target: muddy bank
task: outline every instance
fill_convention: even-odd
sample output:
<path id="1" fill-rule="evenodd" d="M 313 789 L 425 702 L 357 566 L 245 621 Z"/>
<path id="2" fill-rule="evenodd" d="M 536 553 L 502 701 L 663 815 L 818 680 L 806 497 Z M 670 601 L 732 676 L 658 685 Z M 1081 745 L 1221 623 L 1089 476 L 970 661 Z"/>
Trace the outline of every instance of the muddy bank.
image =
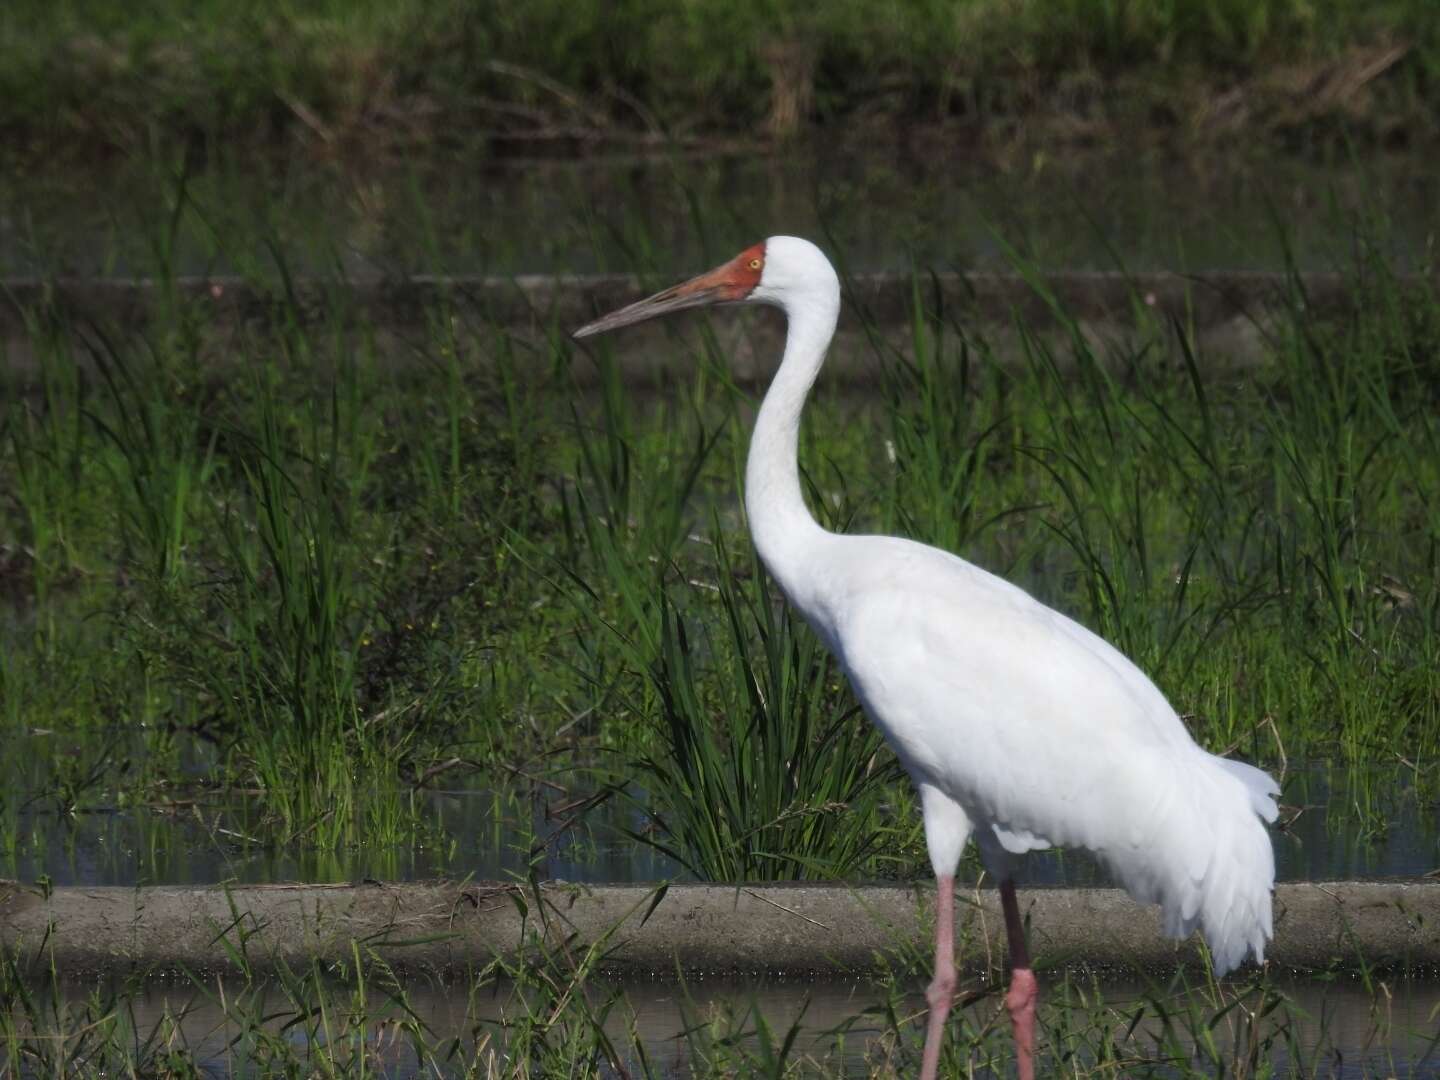
<path id="1" fill-rule="evenodd" d="M 911 963 L 929 955 L 932 891 L 929 886 L 876 886 L 588 886 L 548 883 L 535 890 L 510 885 L 437 883 L 171 888 L 62 888 L 45 895 L 30 886 L 0 883 L 0 943 L 44 969 L 53 965 L 66 976 L 120 970 L 234 971 L 226 942 L 256 968 L 348 960 L 357 944 L 408 970 L 443 971 L 477 966 L 544 939 L 553 947 L 577 950 L 601 942 L 604 970 L 623 976 L 668 976 L 677 972 L 818 975 L 865 972 L 887 962 Z M 1275 893 L 1275 937 L 1269 956 L 1275 966 L 1300 973 L 1366 967 L 1440 972 L 1440 882 L 1341 882 L 1281 885 Z M 1204 963 L 1196 943 L 1172 943 L 1160 937 L 1157 913 L 1113 889 L 1031 889 L 1021 892 L 1034 950 L 1042 963 L 1135 972 Z M 961 898 L 956 934 L 963 966 L 973 972 L 1004 957 L 1003 926 L 995 890 L 981 888 Z"/>
<path id="2" fill-rule="evenodd" d="M 179 305 L 222 363 L 225 342 L 242 330 L 281 327 L 294 320 L 311 327 L 365 327 L 383 354 L 399 361 L 416 356 L 415 339 L 447 319 L 461 339 L 472 338 L 483 348 L 497 326 L 543 347 L 594 317 L 666 284 L 620 275 L 577 277 L 526 275 L 514 277 L 457 276 L 353 281 L 296 280 L 269 288 L 237 278 L 180 278 L 169 289 L 149 279 L 0 279 L 0 342 L 13 374 L 35 369 L 32 336 L 49 325 L 83 332 L 92 327 L 123 332 L 141 329 L 160 308 Z M 998 273 L 876 274 L 851 278 L 827 377 L 866 379 L 878 368 L 876 338 L 908 354 L 916 297 L 941 323 L 982 337 L 999 360 L 1021 356 L 1020 331 L 1044 336 L 1063 358 L 1072 332 L 1078 332 L 1102 355 L 1146 337 L 1185 330 L 1205 363 L 1247 365 L 1262 358 L 1269 328 L 1284 316 L 1298 286 L 1308 312 L 1320 316 L 1343 314 L 1357 303 L 1352 280 L 1340 274 L 1315 273 L 1296 278 L 1268 272 L 1146 273 L 1069 272 L 1029 281 L 1018 275 Z M 710 325 L 741 380 L 765 377 L 778 357 L 784 330 L 779 316 L 767 311 L 741 317 L 710 316 Z M 654 378 L 686 358 L 701 316 L 633 327 L 615 354 L 631 379 Z M 1402 287 L 1429 288 L 1426 278 L 1405 278 Z"/>

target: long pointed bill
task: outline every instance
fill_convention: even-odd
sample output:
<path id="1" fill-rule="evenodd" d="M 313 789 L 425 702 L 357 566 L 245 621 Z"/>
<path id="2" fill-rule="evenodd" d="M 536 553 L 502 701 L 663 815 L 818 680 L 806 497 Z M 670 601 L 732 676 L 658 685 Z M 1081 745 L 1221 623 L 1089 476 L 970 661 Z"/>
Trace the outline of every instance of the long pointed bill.
<path id="1" fill-rule="evenodd" d="M 597 319 L 574 331 L 572 337 L 579 339 L 596 335 L 682 310 L 721 303 L 739 302 L 747 298 L 759 282 L 764 264 L 764 242 L 747 249 L 728 262 L 713 270 Z"/>
<path id="2" fill-rule="evenodd" d="M 696 280 L 675 286 L 601 317 L 572 332 L 572 337 L 579 339 L 596 335 L 674 312 L 721 302 L 716 289 L 707 287 L 696 287 Z"/>

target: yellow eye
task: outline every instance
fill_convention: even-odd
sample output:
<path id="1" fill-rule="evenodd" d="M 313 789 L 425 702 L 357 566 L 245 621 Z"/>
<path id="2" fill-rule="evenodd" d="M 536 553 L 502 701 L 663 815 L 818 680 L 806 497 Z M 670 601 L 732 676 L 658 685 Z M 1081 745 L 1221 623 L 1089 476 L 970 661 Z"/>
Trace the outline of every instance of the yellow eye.
<path id="1" fill-rule="evenodd" d="M 761 260 L 758 258 L 752 258 L 748 264 L 750 270 L 759 270 L 762 264 Z"/>

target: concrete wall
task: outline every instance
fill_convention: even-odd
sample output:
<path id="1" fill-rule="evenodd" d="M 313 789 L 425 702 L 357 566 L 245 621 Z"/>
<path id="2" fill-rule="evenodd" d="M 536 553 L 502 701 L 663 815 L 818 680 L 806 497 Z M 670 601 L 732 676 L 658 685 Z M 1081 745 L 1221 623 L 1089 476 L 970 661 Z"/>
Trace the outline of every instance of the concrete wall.
<path id="1" fill-rule="evenodd" d="M 181 278 L 169 290 L 146 279 L 0 280 L 0 346 L 11 370 L 34 369 L 31 333 L 57 316 L 70 330 L 96 326 L 122 331 L 142 327 L 160 304 L 181 303 L 220 361 L 238 330 L 274 326 L 295 314 L 308 326 L 367 326 L 385 355 L 401 359 L 412 354 L 412 342 L 441 318 L 451 318 L 460 334 L 486 336 L 497 325 L 539 346 L 563 338 L 564 332 L 665 284 L 621 275 L 583 277 L 436 277 L 340 282 L 305 280 L 265 285 L 234 278 Z M 1208 363 L 1252 364 L 1262 354 L 1267 333 L 1298 283 L 1284 275 L 1255 272 L 1214 272 L 1201 274 L 1068 272 L 1030 281 L 1013 274 L 868 275 L 849 280 L 840 329 L 826 377 L 863 378 L 875 375 L 877 340 L 908 354 L 915 298 L 944 323 L 983 337 L 1001 361 L 1019 356 L 1021 330 L 1050 341 L 1063 361 L 1071 332 L 1055 316 L 1062 309 L 1102 357 L 1114 343 L 1129 344 L 1183 325 Z M 743 315 L 713 312 L 643 325 L 600 347 L 611 347 L 627 376 L 641 380 L 683 361 L 699 338 L 694 329 L 706 318 L 738 380 L 764 379 L 777 361 L 784 328 L 778 313 Z M 1322 314 L 1343 312 L 1356 301 L 1347 278 L 1318 272 L 1302 278 L 1307 309 Z M 590 368 L 576 365 L 582 378 Z"/>
<path id="2" fill-rule="evenodd" d="M 870 971 L 884 962 L 923 967 L 930 961 L 931 886 L 755 885 L 591 886 L 545 883 L 538 892 L 515 885 L 435 883 L 219 887 L 63 888 L 45 896 L 32 887 L 0 883 L 0 943 L 47 968 L 51 957 L 65 975 L 133 969 L 231 970 L 222 939 L 249 955 L 254 967 L 350 959 L 355 941 L 404 969 L 449 970 L 482 965 L 543 938 L 553 947 L 580 950 L 598 942 L 605 953 L 604 970 L 640 978 L 689 973 L 829 974 Z M 1440 882 L 1366 882 L 1281 884 L 1275 893 L 1275 937 L 1268 958 L 1283 969 L 1310 972 L 1366 966 L 1440 972 Z M 1160 937 L 1157 912 L 1112 889 L 1032 889 L 1020 891 L 1037 964 L 1123 971 L 1173 970 L 1178 961 L 1199 967 L 1204 961 L 1195 943 L 1174 943 Z M 957 937 L 963 966 L 972 970 L 1000 964 L 1005 954 L 997 892 L 982 888 L 959 896 Z"/>

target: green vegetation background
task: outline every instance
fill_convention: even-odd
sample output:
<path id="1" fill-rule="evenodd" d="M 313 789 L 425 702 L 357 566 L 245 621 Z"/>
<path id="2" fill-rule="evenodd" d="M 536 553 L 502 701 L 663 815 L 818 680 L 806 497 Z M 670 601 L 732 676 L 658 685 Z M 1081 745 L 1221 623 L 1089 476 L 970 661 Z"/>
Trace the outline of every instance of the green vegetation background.
<path id="1" fill-rule="evenodd" d="M 870 133 L 898 119 L 1005 138 L 1020 129 L 1060 141 L 1091 141 L 1134 129 L 1203 138 L 1241 133 L 1293 141 L 1339 127 L 1391 143 L 1433 138 L 1440 97 L 1440 19 L 1431 0 L 917 0 L 764 3 L 757 0 L 434 0 L 153 1 L 142 6 L 106 0 L 13 0 L 0 11 L 0 128 L 11 148 L 46 155 L 137 145 L 159 135 L 395 143 L 492 137 L 509 143 L 579 145 L 668 137 L 699 139 L 787 131 L 810 122 Z"/>
<path id="2" fill-rule="evenodd" d="M 612 342 L 582 354 L 552 324 L 537 336 L 437 307 L 401 348 L 347 303 L 339 275 L 322 318 L 288 292 L 295 255 L 270 232 L 219 241 L 222 206 L 186 191 L 157 184 L 149 222 L 123 237 L 158 283 L 155 314 L 138 333 L 79 323 L 47 303 L 28 310 L 24 342 L 0 360 L 0 874 L 74 837 L 92 812 L 141 823 L 141 877 L 180 824 L 194 819 L 223 853 L 292 852 L 307 878 L 349 879 L 356 850 L 454 852 L 434 788 L 487 791 L 495 832 L 542 860 L 546 838 L 526 829 L 534 798 L 556 812 L 546 833 L 622 802 L 633 834 L 705 878 L 923 875 L 926 861 L 907 785 L 824 653 L 772 594 L 750 550 L 736 498 L 756 386 L 736 385 L 715 332 L 674 338 L 675 365 L 643 388 L 622 382 Z M 1197 351 L 1192 328 L 1137 313 L 1128 344 L 1099 349 L 1073 326 L 1003 349 L 931 304 L 920 281 L 904 341 L 870 326 L 876 384 L 857 395 L 823 382 L 807 416 L 803 452 L 811 505 L 831 528 L 899 532 L 954 549 L 1030 588 L 1117 642 L 1159 681 L 1202 743 L 1286 773 L 1297 759 L 1355 768 L 1345 812 L 1383 841 L 1399 798 L 1432 799 L 1440 734 L 1440 304 L 1432 287 L 1395 276 L 1362 222 L 1349 272 L 1358 307 L 1321 317 L 1296 278 L 1252 370 Z M 317 0 L 12 1 L 0 7 L 0 151 L 13 167 L 69 166 L 115 150 L 168 166 L 170 142 L 381 150 L 449 142 L 559 151 L 784 136 L 799 129 L 1084 144 L 1126 138 L 1423 144 L 1438 133 L 1440 26 L 1433 0 L 904 0 L 896 2 Z M 542 935 L 527 954 L 471 975 L 460 1039 L 428 1028 L 383 960 L 358 948 L 354 971 L 296 973 L 277 988 L 245 971 L 218 1006 L 240 1034 L 229 1049 L 262 1072 L 364 1071 L 388 1031 L 425 1067 L 495 1073 L 499 1046 L 511 1075 L 651 1068 L 622 992 L 589 979 L 602 950 L 550 952 Z M 1046 1051 L 1078 1077 L 1152 1068 L 1166 1075 L 1264 1074 L 1278 1052 L 1318 1072 L 1357 1039 L 1305 1026 L 1265 974 L 1232 989 L 1171 983 L 1113 1003 L 1097 985 L 1065 979 L 1045 1001 Z M 8 955 L 0 965 L 0 1059 L 31 1071 L 192 1075 L 212 1051 L 187 1045 L 175 1013 L 142 1026 L 131 1006 L 143 978 L 69 1001 Z M 755 1009 L 717 1008 L 688 1029 L 682 1052 L 699 1076 L 850 1072 L 799 1041 Z M 274 301 L 268 316 L 222 336 L 172 284 L 185 242 L 228 264 Z M 901 971 L 880 983 L 874 1075 L 913 1067 L 919 1015 Z M 1009 1061 L 989 992 L 959 1008 L 948 1052 L 956 1069 Z M 1393 1047 L 1389 988 L 1363 977 L 1375 1004 L 1361 1044 Z"/>
<path id="3" fill-rule="evenodd" d="M 157 284 L 155 316 L 137 333 L 73 323 L 62 309 L 37 304 L 0 391 L 0 733 L 27 746 L 0 761 L 0 861 L 35 849 L 34 807 L 68 820 L 88 808 L 208 808 L 245 846 L 317 852 L 450 844 L 426 790 L 441 781 L 488 789 L 548 782 L 628 805 L 636 834 L 700 875 L 720 878 L 908 874 L 924 862 L 906 785 L 813 639 L 783 611 L 754 563 L 735 499 L 756 387 L 735 385 L 714 335 L 648 388 L 621 384 L 610 341 L 579 353 L 554 324 L 540 338 L 437 307 L 401 347 L 349 306 L 339 269 L 321 320 L 289 291 L 299 266 L 343 266 L 343 238 L 322 237 L 319 263 L 286 246 L 281 202 L 227 234 L 225 210 L 264 187 L 246 167 L 233 189 L 190 188 L 172 139 L 214 140 L 235 161 L 252 141 L 374 148 L 435 140 L 559 146 L 778 134 L 806 122 L 871 132 L 900 118 L 926 128 L 1099 140 L 1133 124 L 1160 132 L 1429 137 L 1440 39 L 1431 0 L 1301 0 L 831 3 L 253 3 L 20 2 L 0 10 L 0 121 L 10 152 L 59 166 L 109 146 L 162 175 L 112 237 Z M 1423 787 L 1440 743 L 1440 649 L 1436 296 L 1386 265 L 1383 214 L 1371 207 L 1355 222 L 1354 313 L 1311 312 L 1298 277 L 1247 379 L 1138 306 L 1132 344 L 1100 350 L 1071 324 L 1069 339 L 1023 337 L 1011 356 L 916 293 L 909 339 L 900 347 L 874 327 L 867 361 L 884 376 L 868 397 L 820 392 L 807 417 L 806 462 L 816 511 L 834 528 L 902 533 L 958 551 L 1023 584 L 1114 640 L 1158 680 L 1206 746 L 1283 767 L 1292 757 L 1409 768 Z M 276 304 L 225 339 L 173 285 L 185 250 L 195 266 L 231 265 Z M 641 221 L 618 243 L 589 235 L 592 264 L 645 270 L 659 223 Z M 1364 784 L 1351 801 L 1377 834 L 1390 817 Z M 683 192 L 698 233 L 711 212 Z M 435 237 L 421 199 L 413 232 Z"/>
<path id="4" fill-rule="evenodd" d="M 431 787 L 532 788 L 560 806 L 583 797 L 625 804 L 622 826 L 700 876 L 718 879 L 909 875 L 925 866 L 908 787 L 822 649 L 769 589 L 749 545 L 737 495 L 757 386 L 736 385 L 719 336 L 677 337 L 652 382 L 621 379 L 617 339 L 580 350 L 554 322 L 540 331 L 494 323 L 442 300 L 411 330 L 375 325 L 334 273 L 320 309 L 290 289 L 297 274 L 279 243 L 227 251 L 242 275 L 273 303 L 263 318 L 217 326 L 206 303 L 174 287 L 180 241 L 226 251 L 211 208 L 181 180 L 140 231 L 151 254 L 156 310 L 137 330 L 76 322 L 63 307 L 37 303 L 0 383 L 0 729 L 13 751 L 0 764 L 0 859 L 36 851 L 35 810 L 65 822 L 99 807 L 202 818 L 221 851 L 310 851 L 313 876 L 346 876 L 340 852 L 450 846 Z M 868 323 L 859 349 L 879 381 L 851 394 L 824 379 L 806 418 L 803 457 L 814 511 L 830 528 L 903 534 L 953 550 L 1026 587 L 1111 639 L 1157 680 L 1203 745 L 1281 769 L 1300 759 L 1356 766 L 1364 775 L 1346 802 L 1381 837 L 1403 788 L 1363 770 L 1386 765 L 1428 792 L 1440 738 L 1440 470 L 1440 312 L 1432 287 L 1391 273 L 1377 222 L 1357 222 L 1353 311 L 1312 311 L 1297 276 L 1249 362 L 1199 352 L 1192 327 L 1159 319 L 1137 298 L 1130 338 L 1100 346 L 1057 309 L 1059 332 L 993 340 L 917 286 L 906 333 Z"/>

